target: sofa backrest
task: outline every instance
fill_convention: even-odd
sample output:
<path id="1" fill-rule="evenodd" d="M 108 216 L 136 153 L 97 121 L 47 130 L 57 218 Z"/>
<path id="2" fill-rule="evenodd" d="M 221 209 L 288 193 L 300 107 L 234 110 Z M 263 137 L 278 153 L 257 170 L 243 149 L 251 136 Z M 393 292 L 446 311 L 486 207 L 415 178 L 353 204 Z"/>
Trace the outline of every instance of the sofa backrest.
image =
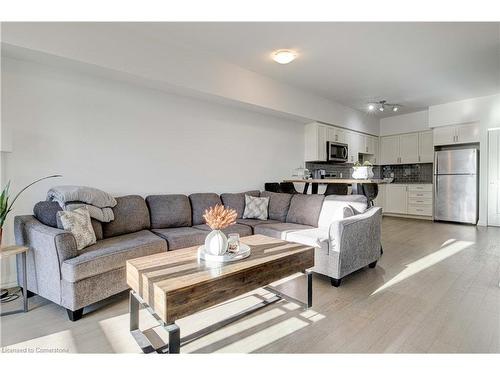
<path id="1" fill-rule="evenodd" d="M 151 228 L 155 229 L 177 227 L 192 226 L 192 218 L 191 205 L 188 196 L 179 194 L 166 194 L 164 195 L 151 195 L 146 198 L 146 202 L 149 209 L 151 224 Z"/>
<path id="2" fill-rule="evenodd" d="M 318 227 L 329 227 L 332 222 L 345 218 L 344 208 L 350 206 L 360 213 L 366 212 L 367 206 L 367 198 L 363 195 L 329 195 L 324 198 L 318 223 Z"/>
<path id="3" fill-rule="evenodd" d="M 144 199 L 138 195 L 130 195 L 116 198 L 117 204 L 113 209 L 114 216 L 114 220 L 108 223 L 102 223 L 103 233 L 103 237 L 107 238 L 129 233 L 136 232 L 141 230 L 150 228 L 150 218 L 148 208 Z"/>
<path id="4" fill-rule="evenodd" d="M 294 194 L 291 199 L 290 205 L 285 222 L 307 225 L 317 227 L 324 197 L 324 195 L 314 194 L 309 195 L 301 194 Z"/>
<path id="5" fill-rule="evenodd" d="M 256 190 L 252 190 L 254 191 L 249 191 L 241 193 L 224 193 L 220 195 L 220 197 L 224 206 L 235 210 L 237 213 L 237 217 L 238 219 L 242 218 L 244 212 L 245 206 L 245 195 L 248 195 L 256 197 L 260 197 L 260 191 Z"/>
<path id="6" fill-rule="evenodd" d="M 192 212 L 192 225 L 200 225 L 205 223 L 203 216 L 205 210 L 218 204 L 222 204 L 220 197 L 214 193 L 197 193 L 189 195 L 189 199 L 191 204 Z"/>
<path id="7" fill-rule="evenodd" d="M 290 205 L 291 200 L 293 195 L 285 193 L 278 193 L 266 191 L 261 191 L 261 197 L 269 197 L 269 202 L 268 213 L 269 219 L 285 222 L 286 220 Z"/>

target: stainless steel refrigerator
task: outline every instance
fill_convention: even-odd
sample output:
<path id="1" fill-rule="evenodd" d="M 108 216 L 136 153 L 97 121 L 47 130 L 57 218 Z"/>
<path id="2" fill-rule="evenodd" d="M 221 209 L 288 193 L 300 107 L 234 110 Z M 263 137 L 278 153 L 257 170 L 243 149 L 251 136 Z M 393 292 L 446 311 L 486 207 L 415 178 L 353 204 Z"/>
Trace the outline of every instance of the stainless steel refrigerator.
<path id="1" fill-rule="evenodd" d="M 476 149 L 456 149 L 452 150 L 435 151 L 434 164 L 434 220 L 458 222 L 462 223 L 477 224 L 478 216 L 478 171 L 479 151 Z"/>

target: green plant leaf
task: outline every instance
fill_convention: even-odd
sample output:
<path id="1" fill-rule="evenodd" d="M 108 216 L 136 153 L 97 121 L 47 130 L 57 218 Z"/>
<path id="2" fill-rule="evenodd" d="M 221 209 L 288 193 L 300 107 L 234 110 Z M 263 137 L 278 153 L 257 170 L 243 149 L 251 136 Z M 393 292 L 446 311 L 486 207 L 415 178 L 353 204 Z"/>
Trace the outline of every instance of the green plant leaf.
<path id="1" fill-rule="evenodd" d="M 47 176 L 36 180 L 26 186 L 18 192 L 10 204 L 9 203 L 9 198 L 10 180 L 6 185 L 2 191 L 0 198 L 0 227 L 3 227 L 3 225 L 9 212 L 12 210 L 13 205 L 20 195 L 27 189 L 31 186 L 41 181 L 46 179 L 58 177 L 62 177 L 62 175 L 53 175 L 51 176 Z"/>

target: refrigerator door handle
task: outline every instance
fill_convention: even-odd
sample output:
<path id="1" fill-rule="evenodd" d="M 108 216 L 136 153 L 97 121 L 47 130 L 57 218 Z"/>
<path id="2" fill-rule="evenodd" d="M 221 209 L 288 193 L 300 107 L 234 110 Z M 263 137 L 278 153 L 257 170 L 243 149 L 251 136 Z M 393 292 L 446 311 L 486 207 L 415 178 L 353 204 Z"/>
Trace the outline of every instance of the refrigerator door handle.
<path id="1" fill-rule="evenodd" d="M 434 174 L 437 175 L 438 169 L 438 155 L 436 151 L 434 154 Z"/>

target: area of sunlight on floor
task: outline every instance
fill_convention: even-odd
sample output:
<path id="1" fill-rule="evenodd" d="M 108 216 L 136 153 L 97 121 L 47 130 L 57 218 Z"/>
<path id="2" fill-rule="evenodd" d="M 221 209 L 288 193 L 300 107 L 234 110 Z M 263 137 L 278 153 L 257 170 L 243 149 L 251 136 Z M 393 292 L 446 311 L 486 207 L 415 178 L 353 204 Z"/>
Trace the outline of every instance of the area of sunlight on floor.
<path id="1" fill-rule="evenodd" d="M 324 318 L 324 316 L 311 309 L 304 310 L 294 303 L 286 302 L 276 303 L 271 309 L 255 313 L 248 318 L 238 321 L 182 346 L 181 351 L 185 353 L 202 352 L 207 348 L 214 346 L 216 352 L 226 352 L 249 353 L 295 332 Z M 258 293 L 209 309 L 197 314 L 182 319 L 178 321 L 181 331 L 181 337 L 189 334 L 208 325 L 210 325 L 260 301 L 262 297 L 269 297 L 268 293 L 259 290 Z M 128 313 L 119 316 L 107 319 L 99 322 L 101 330 L 116 352 L 129 352 L 139 348 L 128 331 Z M 141 314 L 141 329 L 153 326 L 151 318 L 142 309 Z M 155 327 L 154 330 L 157 336 L 168 343 L 168 334 L 160 327 Z"/>
<path id="2" fill-rule="evenodd" d="M 393 286 L 434 265 L 452 256 L 474 244 L 475 242 L 452 239 L 445 241 L 438 250 L 407 265 L 404 270 L 388 281 L 370 295 L 374 295 Z"/>

